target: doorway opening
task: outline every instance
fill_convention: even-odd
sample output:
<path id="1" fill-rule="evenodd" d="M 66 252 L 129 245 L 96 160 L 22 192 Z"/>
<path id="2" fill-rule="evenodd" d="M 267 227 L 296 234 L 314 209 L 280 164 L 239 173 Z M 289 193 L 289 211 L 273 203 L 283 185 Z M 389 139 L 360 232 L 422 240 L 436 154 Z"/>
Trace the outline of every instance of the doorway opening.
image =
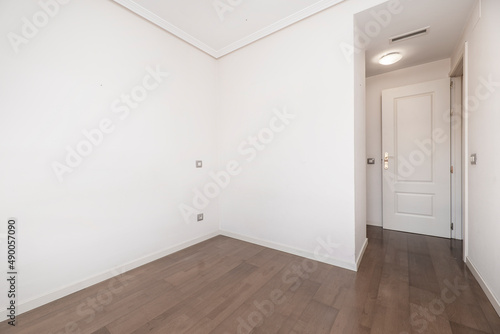
<path id="1" fill-rule="evenodd" d="M 464 163 L 467 152 L 461 143 L 467 140 L 461 135 L 466 131 L 462 127 L 460 105 L 465 104 L 456 96 L 461 96 L 463 91 L 460 76 L 454 72 L 450 73 L 451 63 L 455 64 L 456 49 L 467 21 L 476 4 L 476 0 L 466 0 L 459 2 L 446 0 L 441 2 L 426 0 L 417 2 L 402 0 L 399 7 L 391 7 L 389 2 L 385 2 L 355 15 L 355 31 L 354 52 L 362 51 L 365 55 L 366 85 L 365 95 L 366 99 L 366 112 L 367 224 L 384 227 L 382 194 L 384 158 L 382 143 L 381 90 L 400 87 L 447 78 L 448 82 L 452 81 L 454 86 L 448 89 L 452 111 L 448 114 L 449 140 L 447 175 L 443 176 L 449 184 L 446 223 L 446 232 L 443 237 L 460 240 L 466 235 L 466 170 Z M 381 57 L 393 53 L 399 53 L 402 57 L 399 63 L 385 67 L 379 64 Z M 392 38 L 427 26 L 426 33 L 399 40 Z M 415 201 L 408 201 L 409 197 L 400 196 L 402 200 L 401 211 L 414 210 Z M 418 197 L 422 206 L 430 204 L 430 198 Z M 432 17 L 425 15 L 430 7 L 437 14 Z M 379 90 L 377 97 L 371 86 Z M 388 79 L 384 83 L 383 76 Z"/>

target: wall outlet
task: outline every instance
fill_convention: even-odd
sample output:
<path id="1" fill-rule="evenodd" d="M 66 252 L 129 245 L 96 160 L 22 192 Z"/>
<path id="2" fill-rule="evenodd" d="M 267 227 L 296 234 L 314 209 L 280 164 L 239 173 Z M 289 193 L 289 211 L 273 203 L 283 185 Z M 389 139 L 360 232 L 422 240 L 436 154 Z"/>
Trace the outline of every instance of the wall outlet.
<path id="1" fill-rule="evenodd" d="M 477 165 L 477 154 L 472 154 L 470 157 L 470 161 L 471 165 Z"/>
<path id="2" fill-rule="evenodd" d="M 198 214 L 197 217 L 197 221 L 202 221 L 204 218 L 204 214 L 200 213 L 202 214 Z"/>
<path id="3" fill-rule="evenodd" d="M 197 160 L 196 163 L 196 168 L 202 168 L 203 164 L 201 160 Z"/>

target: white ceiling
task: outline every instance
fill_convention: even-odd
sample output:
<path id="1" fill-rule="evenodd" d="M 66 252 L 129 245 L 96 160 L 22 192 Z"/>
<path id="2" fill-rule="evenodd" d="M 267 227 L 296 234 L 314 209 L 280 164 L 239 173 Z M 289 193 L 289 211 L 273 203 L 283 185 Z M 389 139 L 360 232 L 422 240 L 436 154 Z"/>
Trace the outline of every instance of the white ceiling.
<path id="1" fill-rule="evenodd" d="M 214 57 L 218 58 L 309 16 L 346 0 L 162 0 L 113 0 Z M 366 75 L 371 76 L 407 67 L 443 59 L 450 57 L 477 0 L 400 0 L 402 12 L 391 16 L 390 23 L 382 28 L 376 36 L 371 36 L 366 48 Z M 377 21 L 373 13 L 388 9 L 388 3 L 385 3 L 356 15 L 357 24 L 361 30 Z M 427 35 L 391 44 L 389 38 L 422 28 L 430 26 L 430 31 Z M 378 64 L 379 59 L 383 54 L 395 51 L 401 52 L 404 57 L 399 63 L 388 66 Z"/>
<path id="2" fill-rule="evenodd" d="M 218 58 L 296 22 L 345 0 L 255 0 L 249 1 L 239 0 L 113 0 L 214 57 Z"/>
<path id="3" fill-rule="evenodd" d="M 460 39 L 464 28 L 477 0 L 401 0 L 401 13 L 392 16 L 389 24 L 381 30 L 379 34 L 371 37 L 366 49 L 366 75 L 371 76 L 403 68 L 422 64 L 450 57 Z M 370 22 L 377 22 L 372 13 L 387 9 L 387 2 L 356 15 L 358 29 L 364 30 L 370 26 Z M 390 44 L 389 38 L 422 28 L 430 26 L 429 34 Z M 379 65 L 378 61 L 382 55 L 392 52 L 401 52 L 404 59 L 393 65 L 387 66 Z"/>

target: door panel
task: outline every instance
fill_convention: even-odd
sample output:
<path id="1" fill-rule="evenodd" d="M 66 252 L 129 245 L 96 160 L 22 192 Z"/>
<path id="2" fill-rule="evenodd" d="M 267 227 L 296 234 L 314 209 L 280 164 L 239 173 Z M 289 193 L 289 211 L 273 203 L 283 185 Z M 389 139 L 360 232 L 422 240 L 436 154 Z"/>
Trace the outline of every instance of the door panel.
<path id="1" fill-rule="evenodd" d="M 412 153 L 419 149 L 417 143 L 432 137 L 432 96 L 429 94 L 426 95 L 405 97 L 395 99 L 395 130 L 396 134 L 395 141 L 395 155 L 401 158 L 401 164 L 399 160 L 395 161 L 397 168 L 400 172 L 398 175 L 398 181 L 417 182 L 432 182 L 432 159 L 424 159 L 419 163 L 414 163 L 412 169 L 408 170 L 408 162 L 412 159 L 414 160 L 422 157 L 419 155 L 412 155 Z"/>
<path id="2" fill-rule="evenodd" d="M 383 134 L 382 143 L 384 155 L 387 154 L 386 167 L 383 171 L 383 228 L 442 237 L 450 237 L 450 125 L 448 121 L 450 110 L 450 80 L 446 79 L 382 91 L 382 128 Z"/>

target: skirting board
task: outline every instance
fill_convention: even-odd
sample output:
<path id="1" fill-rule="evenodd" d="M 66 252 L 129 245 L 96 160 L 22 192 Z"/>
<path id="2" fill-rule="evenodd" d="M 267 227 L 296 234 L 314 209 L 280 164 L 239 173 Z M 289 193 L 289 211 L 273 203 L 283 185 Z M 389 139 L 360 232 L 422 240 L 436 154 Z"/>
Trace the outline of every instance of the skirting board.
<path id="1" fill-rule="evenodd" d="M 220 234 L 225 236 L 269 248 L 288 253 L 313 260 L 329 264 L 335 266 L 354 271 L 357 271 L 357 263 L 353 262 L 349 262 L 332 258 L 329 258 L 325 260 L 321 260 L 316 257 L 314 253 L 298 249 L 292 247 L 277 243 L 265 240 L 249 237 L 239 234 L 223 230 L 221 230 Z M 358 260 L 360 261 L 367 243 L 366 241 L 362 251 Z"/>
<path id="2" fill-rule="evenodd" d="M 218 231 L 208 234 L 176 245 L 160 251 L 129 262 L 123 265 L 70 285 L 61 288 L 57 290 L 21 303 L 17 305 L 17 315 L 24 313 L 41 306 L 81 290 L 136 268 L 194 245 L 219 235 Z M 0 313 L 0 319 L 7 319 L 7 310 L 2 310 Z"/>
<path id="3" fill-rule="evenodd" d="M 500 303 L 496 298 L 482 277 L 476 268 L 473 264 L 467 256 L 467 258 L 466 263 L 468 268 L 476 279 L 489 300 L 499 316 L 500 316 Z"/>
<path id="4" fill-rule="evenodd" d="M 356 271 L 358 270 L 365 252 L 367 248 L 368 244 L 368 238 L 366 238 L 359 255 L 357 259 L 356 260 Z"/>
<path id="5" fill-rule="evenodd" d="M 382 223 L 381 222 L 367 221 L 367 225 L 372 226 L 379 227 L 383 227 Z"/>

